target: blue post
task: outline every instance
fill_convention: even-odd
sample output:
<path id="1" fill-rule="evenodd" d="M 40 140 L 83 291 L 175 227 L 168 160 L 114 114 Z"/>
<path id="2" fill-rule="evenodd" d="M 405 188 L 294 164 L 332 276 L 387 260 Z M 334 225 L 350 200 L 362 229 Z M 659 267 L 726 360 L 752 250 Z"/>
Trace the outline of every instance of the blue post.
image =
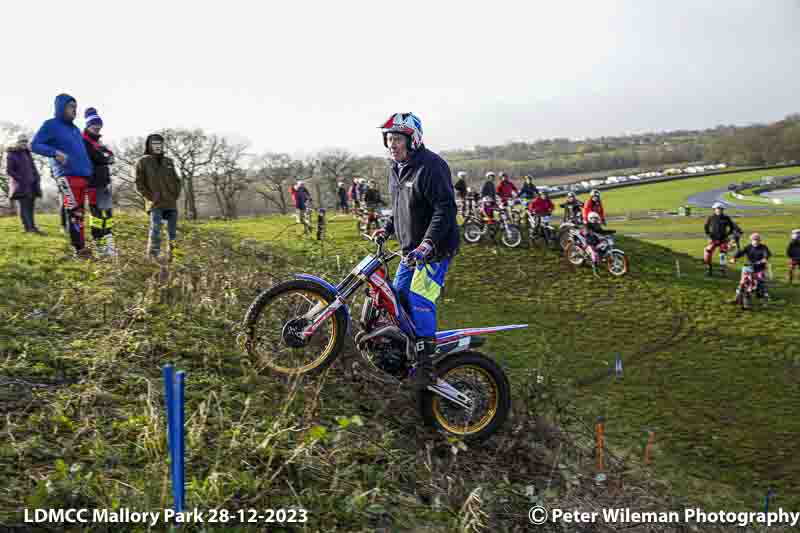
<path id="1" fill-rule="evenodd" d="M 764 514 L 768 513 L 770 499 L 773 492 L 771 488 L 769 488 L 765 499 L 765 507 Z"/>
<path id="2" fill-rule="evenodd" d="M 184 450 L 185 446 L 184 431 L 184 422 L 185 418 L 184 405 L 184 394 L 185 372 L 181 371 L 176 373 L 175 394 L 174 393 L 175 409 L 175 426 L 176 436 L 175 440 L 176 444 L 176 485 L 175 502 L 176 512 L 183 512 L 185 504 L 184 488 Z"/>
<path id="3" fill-rule="evenodd" d="M 172 365 L 168 364 L 163 367 L 163 372 L 165 392 L 165 399 L 167 411 L 168 443 L 170 462 L 170 474 L 172 485 L 175 486 L 176 478 L 176 459 L 175 450 L 176 446 L 175 439 L 175 428 L 174 405 L 174 369 Z"/>
<path id="4" fill-rule="evenodd" d="M 622 363 L 621 354 L 618 353 L 616 358 L 615 367 L 616 379 L 618 379 L 622 377 L 623 369 Z"/>

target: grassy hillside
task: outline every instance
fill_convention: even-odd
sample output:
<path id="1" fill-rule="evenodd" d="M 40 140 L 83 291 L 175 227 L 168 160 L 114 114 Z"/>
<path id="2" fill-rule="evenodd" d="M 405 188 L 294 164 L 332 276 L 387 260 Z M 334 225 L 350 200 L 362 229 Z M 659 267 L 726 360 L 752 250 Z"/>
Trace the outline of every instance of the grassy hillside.
<path id="1" fill-rule="evenodd" d="M 465 449 L 420 429 L 411 395 L 352 377 L 345 358 L 321 381 L 289 383 L 256 373 L 236 346 L 239 319 L 257 292 L 294 271 L 316 272 L 335 282 L 371 248 L 356 237 L 351 217 L 334 218 L 326 244 L 305 240 L 288 216 L 180 226 L 182 248 L 168 280 L 162 281 L 157 267 L 143 260 L 145 220 L 125 217 L 116 226 L 123 253 L 120 263 L 71 261 L 52 217 L 43 217 L 50 238 L 19 235 L 15 219 L 0 219 L 0 233 L 8 244 L 0 253 L 0 282 L 9 297 L 0 302 L 0 387 L 4 440 L 0 445 L 0 525 L 13 523 L 21 506 L 163 508 L 170 505 L 165 428 L 160 367 L 168 361 L 187 371 L 187 499 L 190 507 L 258 508 L 302 505 L 312 512 L 307 531 L 525 530 L 527 508 L 539 501 L 553 507 L 619 505 L 646 508 L 701 504 L 713 509 L 750 510 L 758 507 L 768 486 L 776 487 L 778 505 L 797 508 L 799 462 L 794 459 L 800 424 L 792 406 L 800 399 L 797 294 L 783 286 L 774 291 L 782 300 L 769 309 L 744 316 L 724 301 L 732 295 L 733 281 L 703 279 L 697 260 L 654 243 L 622 238 L 619 245 L 632 255 L 632 273 L 621 281 L 570 268 L 554 253 L 464 246 L 451 271 L 442 301 L 441 328 L 528 322 L 530 328 L 492 337 L 486 347 L 510 372 L 515 412 L 504 431 L 481 448 Z M 606 417 L 606 441 L 612 456 L 606 488 L 593 482 L 592 426 L 597 416 Z M 657 432 L 652 466 L 641 463 L 646 428 Z M 624 378 L 615 382 L 608 373 L 618 352 L 624 361 Z M 684 277 L 674 277 L 675 257 L 681 261 Z"/>

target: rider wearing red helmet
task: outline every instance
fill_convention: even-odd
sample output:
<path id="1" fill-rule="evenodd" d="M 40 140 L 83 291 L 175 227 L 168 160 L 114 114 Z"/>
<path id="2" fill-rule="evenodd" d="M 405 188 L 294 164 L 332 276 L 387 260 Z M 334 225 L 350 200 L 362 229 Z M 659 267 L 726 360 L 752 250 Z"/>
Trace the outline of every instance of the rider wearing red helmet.
<path id="1" fill-rule="evenodd" d="M 392 216 L 385 230 L 377 230 L 373 236 L 395 234 L 405 257 L 395 275 L 394 286 L 415 327 L 416 336 L 414 343 L 418 365 L 414 381 L 415 388 L 424 389 L 436 382 L 432 358 L 436 349 L 436 301 L 440 293 L 451 260 L 458 252 L 460 236 L 456 220 L 457 210 L 450 168 L 442 158 L 425 147 L 422 141 L 422 128 L 420 119 L 411 113 L 398 113 L 392 115 L 381 127 L 384 145 L 388 148 L 392 162 L 389 171 L 389 186 L 392 204 Z"/>

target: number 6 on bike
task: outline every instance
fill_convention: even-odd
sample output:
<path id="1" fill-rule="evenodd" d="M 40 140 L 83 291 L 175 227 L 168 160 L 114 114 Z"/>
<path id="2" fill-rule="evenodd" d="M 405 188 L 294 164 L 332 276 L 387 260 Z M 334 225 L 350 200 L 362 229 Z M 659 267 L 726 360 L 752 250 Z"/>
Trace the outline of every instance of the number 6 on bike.
<path id="1" fill-rule="evenodd" d="M 401 255 L 385 249 L 383 238 L 377 238 L 377 255 L 368 255 L 336 286 L 317 276 L 300 274 L 263 292 L 253 301 L 244 318 L 246 337 L 245 348 L 255 367 L 286 376 L 318 373 L 330 366 L 341 353 L 345 339 L 351 330 L 351 317 L 346 300 L 366 285 L 366 296 L 359 321 L 362 328 L 355 336 L 354 342 L 370 373 L 381 375 L 381 380 L 397 383 L 411 378 L 415 373 L 414 326 L 388 276 L 388 262 Z M 417 394 L 420 413 L 426 423 L 445 433 L 469 440 L 480 440 L 489 437 L 503 425 L 511 408 L 510 387 L 507 376 L 494 360 L 474 350 L 486 341 L 479 335 L 527 327 L 527 324 L 439 331 L 435 334 L 437 346 L 434 361 L 438 382 Z"/>

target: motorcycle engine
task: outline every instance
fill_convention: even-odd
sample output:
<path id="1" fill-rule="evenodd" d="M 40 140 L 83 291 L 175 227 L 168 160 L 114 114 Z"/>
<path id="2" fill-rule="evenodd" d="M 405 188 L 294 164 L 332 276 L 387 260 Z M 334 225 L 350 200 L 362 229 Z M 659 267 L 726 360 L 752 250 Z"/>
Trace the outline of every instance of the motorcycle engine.
<path id="1" fill-rule="evenodd" d="M 373 363 L 379 368 L 385 372 L 398 377 L 407 370 L 407 362 L 404 348 L 397 341 L 391 340 L 390 341 L 373 345 Z"/>

